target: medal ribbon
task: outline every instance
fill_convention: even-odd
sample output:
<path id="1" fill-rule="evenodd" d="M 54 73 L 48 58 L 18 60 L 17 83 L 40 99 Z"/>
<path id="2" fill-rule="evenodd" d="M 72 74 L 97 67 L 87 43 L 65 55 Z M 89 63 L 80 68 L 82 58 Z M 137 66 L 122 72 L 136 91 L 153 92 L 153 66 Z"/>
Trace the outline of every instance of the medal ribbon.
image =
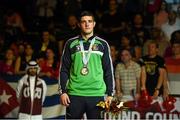
<path id="1" fill-rule="evenodd" d="M 85 54 L 84 45 L 83 47 L 83 42 L 84 41 L 80 40 L 80 46 L 83 58 L 82 61 L 83 61 L 83 65 L 86 67 L 87 67 L 88 61 L 89 61 L 92 49 L 92 47 L 95 41 L 95 36 L 91 41 L 87 54 Z"/>

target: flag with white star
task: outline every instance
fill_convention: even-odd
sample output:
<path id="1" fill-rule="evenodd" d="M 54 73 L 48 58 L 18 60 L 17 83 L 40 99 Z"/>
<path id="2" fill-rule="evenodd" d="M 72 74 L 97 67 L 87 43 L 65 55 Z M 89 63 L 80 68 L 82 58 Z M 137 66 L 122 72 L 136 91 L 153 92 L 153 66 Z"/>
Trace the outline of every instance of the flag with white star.
<path id="1" fill-rule="evenodd" d="M 19 106 L 17 100 L 16 95 L 16 91 L 18 80 L 23 76 L 9 75 L 3 75 L 5 76 L 0 76 L 0 120 L 1 118 L 6 119 L 17 119 L 18 117 Z M 43 78 L 47 85 L 47 92 L 45 100 L 43 104 L 42 112 L 43 118 L 60 119 L 64 119 L 65 117 L 65 106 L 64 106 L 60 104 L 58 88 L 58 80 L 54 79 L 51 79 L 47 77 L 43 77 Z"/>
<path id="2" fill-rule="evenodd" d="M 1 79 L 0 80 L 0 118 L 3 118 L 8 114 L 18 107 L 18 103 L 15 90 L 7 84 L 7 82 Z"/>

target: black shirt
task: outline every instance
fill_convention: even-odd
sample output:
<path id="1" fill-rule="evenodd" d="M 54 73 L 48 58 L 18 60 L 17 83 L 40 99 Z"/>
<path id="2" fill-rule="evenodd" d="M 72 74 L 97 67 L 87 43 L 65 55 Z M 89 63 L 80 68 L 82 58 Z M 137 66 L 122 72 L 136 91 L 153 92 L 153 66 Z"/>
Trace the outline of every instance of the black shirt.
<path id="1" fill-rule="evenodd" d="M 164 59 L 162 57 L 158 56 L 158 55 L 153 58 L 150 58 L 148 55 L 143 57 L 142 58 L 140 61 L 141 66 L 145 66 L 146 74 L 146 88 L 149 94 L 152 96 L 158 83 L 158 81 L 160 74 L 159 72 L 159 68 L 164 68 Z M 162 93 L 162 86 L 160 90 L 160 96 Z"/>

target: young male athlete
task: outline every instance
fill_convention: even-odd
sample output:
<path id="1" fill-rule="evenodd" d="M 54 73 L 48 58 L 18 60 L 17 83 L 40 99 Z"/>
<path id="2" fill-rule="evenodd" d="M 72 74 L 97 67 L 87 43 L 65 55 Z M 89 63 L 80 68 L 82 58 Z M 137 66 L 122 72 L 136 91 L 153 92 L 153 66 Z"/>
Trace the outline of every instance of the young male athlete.
<path id="1" fill-rule="evenodd" d="M 111 58 L 109 53 L 110 51 L 108 43 L 104 40 L 94 34 L 94 29 L 96 22 L 95 22 L 93 14 L 87 11 L 81 13 L 79 20 L 79 26 L 81 30 L 81 34 L 80 35 L 70 39 L 66 42 L 64 50 L 62 57 L 62 64 L 60 72 L 60 85 L 61 91 L 60 98 L 63 105 L 67 106 L 66 113 L 66 119 L 78 119 L 82 118 L 83 114 L 86 113 L 88 119 L 96 119 L 100 117 L 100 111 L 96 105 L 99 101 L 105 100 L 104 99 L 105 94 L 107 94 L 107 98 L 106 96 L 105 101 L 108 105 L 112 100 L 113 86 L 113 70 Z"/>

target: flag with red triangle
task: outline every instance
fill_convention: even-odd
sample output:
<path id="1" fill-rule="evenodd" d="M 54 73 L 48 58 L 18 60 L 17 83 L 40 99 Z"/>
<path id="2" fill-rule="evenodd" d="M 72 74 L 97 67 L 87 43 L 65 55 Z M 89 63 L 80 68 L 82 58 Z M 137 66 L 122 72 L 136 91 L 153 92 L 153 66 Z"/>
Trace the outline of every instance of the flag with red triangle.
<path id="1" fill-rule="evenodd" d="M 18 108 L 19 105 L 17 99 L 15 90 L 10 86 L 7 84 L 7 82 L 2 79 L 0 79 L 0 118 L 4 118 L 7 117 L 7 116 L 10 112 L 11 114 L 13 110 L 17 108 Z"/>

